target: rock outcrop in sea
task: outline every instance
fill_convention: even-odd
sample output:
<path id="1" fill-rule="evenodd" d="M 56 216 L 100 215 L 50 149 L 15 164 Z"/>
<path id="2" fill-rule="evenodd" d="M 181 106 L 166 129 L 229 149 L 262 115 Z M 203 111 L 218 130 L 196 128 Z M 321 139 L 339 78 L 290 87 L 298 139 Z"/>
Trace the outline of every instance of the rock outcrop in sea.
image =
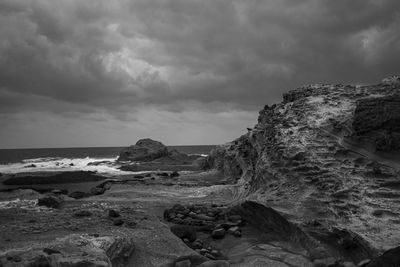
<path id="1" fill-rule="evenodd" d="M 122 165 L 121 170 L 130 171 L 144 171 L 161 169 L 164 170 L 197 170 L 201 168 L 202 164 L 201 155 L 189 155 L 180 152 L 175 149 L 169 150 L 163 143 L 147 138 L 138 140 L 136 144 L 128 147 L 121 150 L 118 161 L 123 162 L 129 162 Z M 135 164 L 130 164 L 131 161 Z"/>
<path id="2" fill-rule="evenodd" d="M 118 160 L 121 161 L 151 161 L 163 157 L 167 157 L 169 154 L 167 147 L 160 142 L 147 138 L 145 139 L 141 139 L 136 142 L 136 144 L 122 150 L 120 153 Z"/>
<path id="3" fill-rule="evenodd" d="M 207 159 L 207 165 L 212 169 L 218 169 L 228 179 L 239 186 L 235 198 L 253 200 L 271 207 L 302 224 L 305 231 L 318 239 L 323 235 L 324 229 L 344 228 L 361 236 L 380 252 L 400 245 L 399 205 L 400 191 L 400 86 L 399 77 L 392 77 L 374 85 L 335 85 L 321 84 L 304 86 L 284 94 L 282 103 L 266 106 L 259 112 L 258 123 L 245 134 L 231 142 L 220 146 L 213 150 Z"/>

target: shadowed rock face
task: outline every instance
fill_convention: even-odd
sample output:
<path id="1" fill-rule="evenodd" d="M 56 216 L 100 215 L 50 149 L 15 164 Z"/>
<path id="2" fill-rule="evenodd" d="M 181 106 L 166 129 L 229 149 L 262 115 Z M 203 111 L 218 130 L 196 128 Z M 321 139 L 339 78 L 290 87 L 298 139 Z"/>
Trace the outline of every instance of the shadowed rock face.
<path id="1" fill-rule="evenodd" d="M 374 97 L 358 100 L 356 106 L 353 125 L 355 132 L 358 137 L 369 137 L 376 145 L 375 149 L 378 151 L 395 151 L 400 149 L 400 95 L 389 95 L 391 96 L 378 97 Z"/>
<path id="2" fill-rule="evenodd" d="M 366 267 L 394 267 L 399 266 L 400 262 L 400 247 L 396 247 L 396 248 L 388 250 L 382 255 L 376 258 L 366 265 Z"/>
<path id="3" fill-rule="evenodd" d="M 121 151 L 118 160 L 125 161 L 151 161 L 155 159 L 163 157 L 168 156 L 168 151 L 167 147 L 160 142 L 148 138 L 146 139 L 141 139 L 134 145 L 124 149 Z"/>
<path id="4" fill-rule="evenodd" d="M 248 198 L 267 205 L 287 215 L 294 221 L 306 223 L 316 219 L 341 229 L 346 229 L 358 234 L 381 251 L 398 245 L 400 241 L 398 202 L 400 191 L 396 185 L 399 179 L 400 157 L 387 156 L 375 152 L 397 149 L 396 143 L 399 126 L 400 102 L 399 103 L 400 85 L 397 81 L 387 80 L 379 84 L 363 86 L 343 85 L 312 85 L 299 88 L 285 94 L 283 103 L 267 106 L 259 112 L 258 122 L 250 131 L 233 141 L 217 148 L 212 152 L 207 160 L 210 166 L 223 172 L 227 178 L 237 180 L 237 199 Z M 377 133 L 386 133 L 385 139 L 372 139 Z"/>

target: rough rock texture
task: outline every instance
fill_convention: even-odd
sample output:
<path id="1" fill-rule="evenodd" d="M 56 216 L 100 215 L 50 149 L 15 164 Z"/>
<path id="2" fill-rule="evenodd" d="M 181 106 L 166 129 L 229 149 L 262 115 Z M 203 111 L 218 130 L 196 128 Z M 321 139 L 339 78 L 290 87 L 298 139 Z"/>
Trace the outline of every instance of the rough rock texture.
<path id="1" fill-rule="evenodd" d="M 118 159 L 122 161 L 151 161 L 155 159 L 163 157 L 168 156 L 168 151 L 167 147 L 160 142 L 147 138 L 145 139 L 140 139 L 136 144 L 122 150 Z"/>
<path id="2" fill-rule="evenodd" d="M 95 237 L 87 235 L 79 235 L 73 234 L 57 240 L 43 247 L 35 247 L 30 249 L 16 250 L 11 250 L 0 255 L 0 263 L 4 266 L 66 266 L 91 266 L 95 267 L 116 266 L 125 266 L 134 250 L 135 247 L 132 240 L 128 238 L 116 236 L 109 236 Z"/>
<path id="3" fill-rule="evenodd" d="M 363 86 L 343 85 L 312 85 L 299 88 L 285 94 L 283 103 L 266 106 L 260 111 L 257 124 L 245 134 L 231 142 L 216 148 L 207 159 L 207 166 L 220 170 L 230 181 L 236 181 L 237 186 L 236 199 L 247 198 L 272 207 L 292 221 L 311 225 L 308 230 L 312 231 L 313 220 L 318 220 L 315 225 L 321 223 L 327 227 L 339 227 L 350 231 L 359 235 L 380 251 L 399 245 L 400 236 L 398 201 L 400 197 L 400 157 L 395 154 L 375 153 L 377 149 L 375 140 L 363 138 L 359 133 L 372 130 L 380 132 L 389 131 L 394 137 L 397 132 L 399 107 L 397 103 L 400 90 L 400 83 L 393 79 L 374 85 Z M 397 148 L 390 144 L 385 147 Z"/>
<path id="4" fill-rule="evenodd" d="M 376 97 L 357 100 L 354 116 L 353 126 L 357 136 L 367 138 L 371 138 L 376 145 L 376 150 L 381 151 L 395 151 L 400 149 L 400 95 L 389 95 L 391 96 Z"/>
<path id="5" fill-rule="evenodd" d="M 365 266 L 367 267 L 393 267 L 400 266 L 400 247 L 396 247 L 396 248 L 388 250 L 382 255 L 374 259 Z"/>

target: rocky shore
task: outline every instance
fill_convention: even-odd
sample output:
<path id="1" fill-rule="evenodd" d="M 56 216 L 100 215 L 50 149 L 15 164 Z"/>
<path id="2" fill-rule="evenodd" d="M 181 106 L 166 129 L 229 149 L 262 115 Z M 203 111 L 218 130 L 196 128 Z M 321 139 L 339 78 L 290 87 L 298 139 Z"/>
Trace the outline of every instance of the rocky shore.
<path id="1" fill-rule="evenodd" d="M 398 78 L 392 78 L 375 85 L 362 86 L 344 85 L 310 85 L 290 91 L 284 95 L 281 103 L 264 107 L 260 112 L 257 124 L 244 135 L 229 143 L 217 147 L 206 157 L 194 156 L 168 149 L 162 143 L 149 139 L 143 139 L 121 151 L 118 162 L 123 170 L 133 172 L 122 175 L 106 176 L 93 173 L 78 173 L 48 174 L 38 177 L 29 174 L 1 178 L 3 183 L 18 186 L 13 190 L 0 191 L 0 266 L 169 266 L 173 267 L 200 266 L 308 266 L 355 267 L 399 266 L 400 228 L 399 192 L 400 182 L 400 121 L 399 116 L 400 82 Z M 62 182 L 90 181 L 97 183 L 85 191 L 68 191 L 52 188 L 40 190 L 25 187 L 33 183 L 56 184 Z"/>

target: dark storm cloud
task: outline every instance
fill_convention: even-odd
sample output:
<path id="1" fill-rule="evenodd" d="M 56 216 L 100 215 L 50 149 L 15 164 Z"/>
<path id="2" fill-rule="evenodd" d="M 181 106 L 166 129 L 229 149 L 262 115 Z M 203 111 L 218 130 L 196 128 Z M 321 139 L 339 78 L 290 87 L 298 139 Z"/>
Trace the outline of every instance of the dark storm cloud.
<path id="1" fill-rule="evenodd" d="M 165 104 L 188 100 L 204 102 L 228 102 L 236 104 L 241 108 L 257 109 L 264 103 L 278 100 L 282 91 L 309 82 L 365 81 L 378 79 L 397 70 L 400 61 L 393 56 L 399 51 L 399 35 L 396 31 L 400 25 L 398 1 L 320 1 L 156 1 L 152 0 L 124 1 L 4 1 L 0 3 L 0 12 L 2 43 L 0 47 L 0 86 L 7 91 L 44 96 L 63 101 L 110 107 L 144 103 Z"/>
<path id="2" fill-rule="evenodd" d="M 258 0 L 251 1 L 239 0 L 204 1 L 196 0 L 100 0 L 96 1 L 0 0 L 0 109 L 2 113 L 13 114 L 33 111 L 63 113 L 73 112 L 76 119 L 92 114 L 110 114 L 117 120 L 132 120 L 136 113 L 151 108 L 154 116 L 156 110 L 178 113 L 196 110 L 206 113 L 241 111 L 257 111 L 265 104 L 280 101 L 282 92 L 307 83 L 378 82 L 381 78 L 398 73 L 400 64 L 400 12 L 400 2 L 396 0 Z"/>

